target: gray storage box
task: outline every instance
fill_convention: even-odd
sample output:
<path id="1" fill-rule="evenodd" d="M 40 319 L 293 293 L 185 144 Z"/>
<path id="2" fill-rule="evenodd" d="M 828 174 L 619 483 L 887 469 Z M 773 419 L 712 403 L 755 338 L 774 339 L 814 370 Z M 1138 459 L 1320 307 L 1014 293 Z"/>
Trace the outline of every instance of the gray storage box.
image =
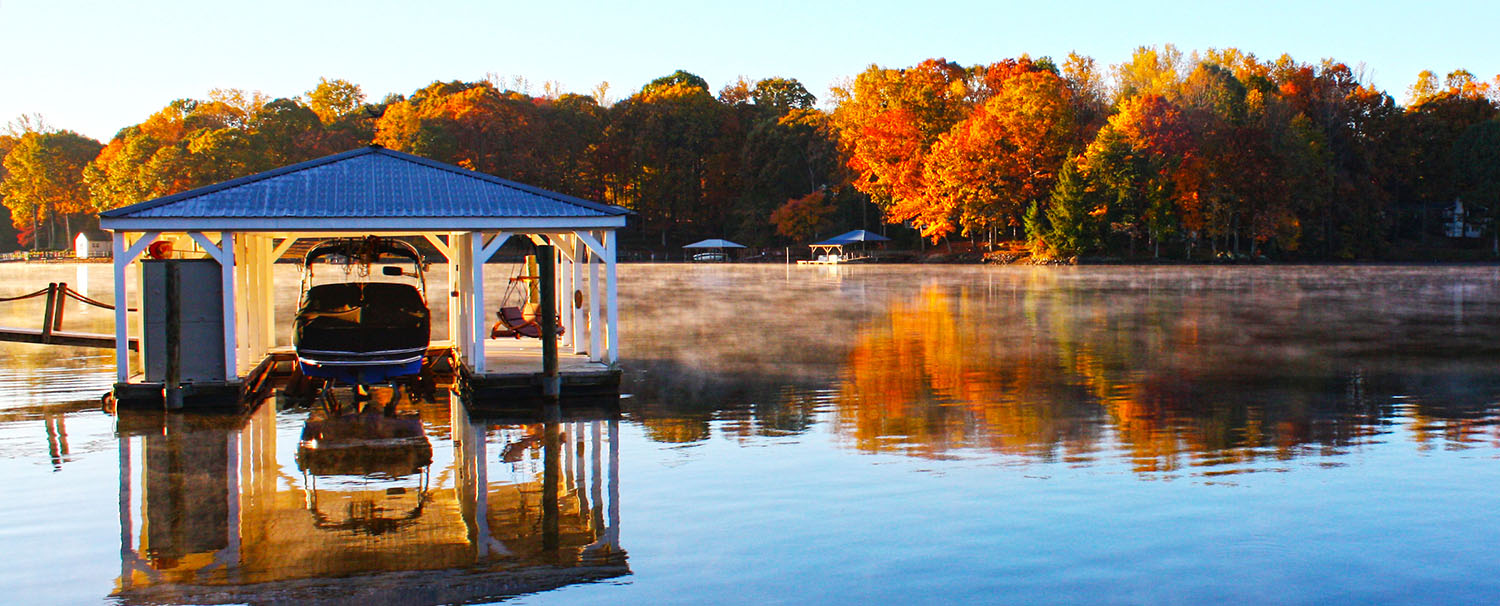
<path id="1" fill-rule="evenodd" d="M 218 263 L 211 259 L 171 259 L 167 260 L 143 260 L 143 288 L 145 381 L 150 382 L 164 382 L 167 377 L 168 348 L 173 344 L 167 342 L 167 270 L 175 264 L 179 271 L 177 301 L 178 314 L 177 331 L 180 345 L 179 364 L 179 378 L 182 383 L 225 383 L 224 332 L 221 270 Z"/>

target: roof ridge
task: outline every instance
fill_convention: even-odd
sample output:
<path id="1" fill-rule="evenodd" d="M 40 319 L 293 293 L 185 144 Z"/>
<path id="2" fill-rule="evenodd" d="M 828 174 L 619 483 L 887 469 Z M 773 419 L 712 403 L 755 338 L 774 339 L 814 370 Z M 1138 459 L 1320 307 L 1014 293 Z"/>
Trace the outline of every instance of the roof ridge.
<path id="1" fill-rule="evenodd" d="M 376 153 L 434 168 L 440 169 L 463 176 L 477 179 L 539 195 L 556 201 L 597 211 L 613 214 L 634 214 L 633 212 L 619 206 L 600 203 L 507 179 L 494 175 L 379 146 L 371 146 Z"/>
<path id="2" fill-rule="evenodd" d="M 100 212 L 100 217 L 118 217 L 167 205 L 185 199 L 213 193 L 312 168 L 358 156 L 375 153 L 386 148 L 373 144 L 346 151 L 233 179 L 188 190 L 153 199 Z"/>
<path id="3" fill-rule="evenodd" d="M 440 172 L 429 173 L 431 179 L 452 179 L 463 177 L 459 182 L 467 181 L 480 190 L 488 189 L 500 196 L 528 198 L 560 217 L 580 213 L 588 215 L 622 217 L 636 213 L 622 207 L 593 201 L 545 189 L 447 163 L 375 145 L 370 145 L 322 157 L 101 212 L 99 217 L 112 220 L 136 218 L 165 212 L 170 214 L 175 205 L 193 205 L 202 200 L 222 200 L 226 196 L 234 197 L 241 192 L 264 192 L 267 187 L 276 188 L 283 182 L 277 180 L 297 173 L 319 169 L 339 172 L 368 165 L 380 172 L 389 171 L 421 173 L 435 169 Z M 206 211 L 211 216 L 234 214 L 231 207 L 217 211 Z M 346 160 L 356 160 L 355 164 L 339 165 Z M 285 217 L 298 216 L 298 212 L 290 211 Z M 397 199 L 394 206 L 402 206 L 405 202 Z M 290 177 L 298 181 L 302 177 Z"/>

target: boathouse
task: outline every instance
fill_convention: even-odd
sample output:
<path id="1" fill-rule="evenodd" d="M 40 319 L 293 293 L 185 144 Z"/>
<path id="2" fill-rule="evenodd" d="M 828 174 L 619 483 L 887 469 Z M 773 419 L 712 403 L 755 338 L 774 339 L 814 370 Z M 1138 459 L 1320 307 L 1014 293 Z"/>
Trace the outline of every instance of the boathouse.
<path id="1" fill-rule="evenodd" d="M 276 326 L 287 322 L 295 310 L 276 310 L 274 292 L 297 285 L 276 283 L 272 265 L 300 240 L 372 235 L 423 239 L 448 260 L 447 291 L 429 286 L 429 307 L 447 298 L 449 341 L 433 343 L 434 348 L 449 348 L 459 375 L 475 384 L 527 377 L 542 371 L 541 343 L 491 342 L 489 327 L 497 297 L 488 297 L 483 267 L 508 240 L 519 237 L 551 246 L 556 268 L 554 293 L 572 293 L 559 319 L 565 330 L 561 385 L 569 385 L 568 374 L 618 376 L 617 288 L 616 284 L 617 230 L 625 225 L 627 209 L 553 192 L 377 146 L 370 146 L 103 212 L 99 226 L 112 232 L 118 394 L 134 385 L 157 389 L 130 360 L 130 308 L 136 308 L 136 331 L 146 332 L 148 310 L 137 287 L 135 301 L 127 301 L 127 275 L 135 265 L 138 285 L 143 284 L 140 259 L 155 242 L 157 251 L 216 262 L 220 302 L 213 313 L 222 314 L 222 387 L 233 389 L 277 355 Z M 147 338 L 142 359 L 151 359 L 151 349 L 165 346 Z"/>

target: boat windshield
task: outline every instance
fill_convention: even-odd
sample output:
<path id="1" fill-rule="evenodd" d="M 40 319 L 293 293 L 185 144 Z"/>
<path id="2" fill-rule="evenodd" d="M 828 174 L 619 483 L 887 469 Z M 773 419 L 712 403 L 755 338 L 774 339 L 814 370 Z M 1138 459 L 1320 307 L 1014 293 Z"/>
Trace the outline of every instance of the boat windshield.
<path id="1" fill-rule="evenodd" d="M 415 247 L 403 240 L 368 236 L 363 238 L 345 238 L 322 241 L 312 246 L 305 255 L 301 265 L 302 273 L 301 291 L 305 294 L 317 282 L 385 282 L 415 284 L 426 302 L 425 265 L 422 257 Z"/>

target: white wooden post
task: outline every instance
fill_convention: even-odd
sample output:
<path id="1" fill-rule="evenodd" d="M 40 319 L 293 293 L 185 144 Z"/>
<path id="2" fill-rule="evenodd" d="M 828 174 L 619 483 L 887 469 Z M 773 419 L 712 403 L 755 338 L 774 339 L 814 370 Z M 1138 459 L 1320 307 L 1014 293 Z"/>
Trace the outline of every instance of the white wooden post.
<path id="1" fill-rule="evenodd" d="M 565 306 L 565 310 L 558 310 L 557 318 L 565 330 L 562 336 L 562 345 L 571 346 L 576 331 L 571 311 L 573 307 L 572 300 L 571 278 L 574 259 L 571 240 L 565 235 L 560 235 L 555 238 L 555 247 L 558 258 L 558 270 L 555 275 L 555 287 L 556 299 L 559 304 Z"/>
<path id="2" fill-rule="evenodd" d="M 608 230 L 604 232 L 605 240 L 606 257 L 605 261 L 607 278 L 607 318 L 606 323 L 608 351 L 606 362 L 614 367 L 618 359 L 618 313 L 616 261 L 618 250 L 618 238 L 614 230 Z"/>
<path id="3" fill-rule="evenodd" d="M 223 290 L 223 298 L 225 330 L 224 338 L 225 358 L 225 377 L 227 381 L 238 381 L 238 361 L 237 357 L 238 325 L 234 323 L 237 316 L 235 280 L 236 235 L 232 232 L 222 232 L 220 242 L 221 255 L 220 259 Z"/>
<path id="4" fill-rule="evenodd" d="M 471 356 L 471 367 L 476 374 L 483 374 L 485 370 L 485 337 L 483 324 L 486 319 L 483 313 L 484 288 L 483 271 L 483 234 L 479 232 L 471 232 L 469 246 L 471 258 L 469 273 L 471 285 L 467 319 L 470 323 L 469 339 Z"/>
<path id="5" fill-rule="evenodd" d="M 128 383 L 130 365 L 128 344 L 129 340 L 127 307 L 128 309 L 125 269 L 131 260 L 127 256 L 125 233 L 118 231 L 112 233 L 114 293 L 115 346 L 117 370 L 117 383 Z M 128 446 L 125 446 L 123 451 L 128 457 Z M 122 477 L 122 484 L 127 480 Z M 122 444 L 126 441 L 122 437 Z"/>
<path id="6" fill-rule="evenodd" d="M 603 359 L 602 340 L 603 327 L 600 315 L 601 304 L 600 299 L 602 294 L 600 265 L 603 260 L 602 254 L 594 253 L 589 258 L 590 279 L 589 284 L 589 320 L 588 324 L 590 336 L 589 361 L 598 362 Z"/>
<path id="7" fill-rule="evenodd" d="M 224 240 L 226 250 L 232 249 L 240 262 L 233 273 L 236 292 L 246 297 L 249 304 L 237 307 L 235 317 L 235 333 L 243 336 L 243 340 L 238 341 L 236 351 L 236 359 L 251 359 L 256 340 L 255 309 L 254 303 L 256 295 L 254 275 L 251 266 L 254 262 L 251 240 L 253 240 L 253 234 L 246 234 L 234 240 L 232 248 L 227 245 L 228 240 Z M 235 376 L 238 370 L 236 365 Z"/>
<path id="8" fill-rule="evenodd" d="M 264 318 L 262 338 L 264 345 L 262 355 L 276 345 L 276 328 L 279 324 L 276 313 L 274 270 L 276 261 L 279 256 L 275 251 L 271 237 L 267 236 L 261 238 L 260 257 L 261 292 Z"/>
<path id="9" fill-rule="evenodd" d="M 471 276 L 469 269 L 472 252 L 470 247 L 471 233 L 456 234 L 455 239 L 450 243 L 455 251 L 456 262 L 455 267 L 451 268 L 456 285 L 455 308 L 449 311 L 455 315 L 450 322 L 454 331 L 451 338 L 458 348 L 463 362 L 467 364 L 472 358 L 472 340 L 469 335 L 471 325 L 465 321 L 469 317 L 468 309 L 470 304 Z"/>
<path id="10" fill-rule="evenodd" d="M 146 232 L 132 245 L 127 246 L 127 237 L 124 232 L 116 231 L 113 235 L 113 254 L 115 293 L 115 307 L 117 374 L 118 382 L 125 383 L 129 378 L 129 357 L 128 342 L 130 337 L 128 311 L 129 305 L 128 286 L 126 282 L 126 269 L 142 251 L 158 238 L 161 232 Z M 141 335 L 137 341 L 143 352 L 145 347 L 142 295 L 141 281 L 138 276 L 135 299 Z"/>
<path id="11" fill-rule="evenodd" d="M 584 310 L 574 303 L 575 293 L 581 291 L 584 265 L 588 254 L 586 247 L 576 235 L 572 238 L 573 250 L 573 262 L 570 266 L 571 287 L 569 291 L 568 302 L 571 312 L 571 325 L 570 329 L 572 336 L 570 342 L 574 355 L 585 352 L 586 342 L 579 331 L 584 327 Z"/>
<path id="12" fill-rule="evenodd" d="M 472 286 L 470 313 L 471 311 L 472 344 L 474 360 L 473 367 L 476 374 L 484 373 L 484 362 L 488 332 L 485 327 L 488 320 L 484 301 L 485 290 L 483 274 L 484 264 L 512 235 L 507 232 L 502 231 L 495 234 L 488 242 L 484 241 L 483 233 L 471 232 L 469 249 L 473 253 L 470 261 Z"/>

